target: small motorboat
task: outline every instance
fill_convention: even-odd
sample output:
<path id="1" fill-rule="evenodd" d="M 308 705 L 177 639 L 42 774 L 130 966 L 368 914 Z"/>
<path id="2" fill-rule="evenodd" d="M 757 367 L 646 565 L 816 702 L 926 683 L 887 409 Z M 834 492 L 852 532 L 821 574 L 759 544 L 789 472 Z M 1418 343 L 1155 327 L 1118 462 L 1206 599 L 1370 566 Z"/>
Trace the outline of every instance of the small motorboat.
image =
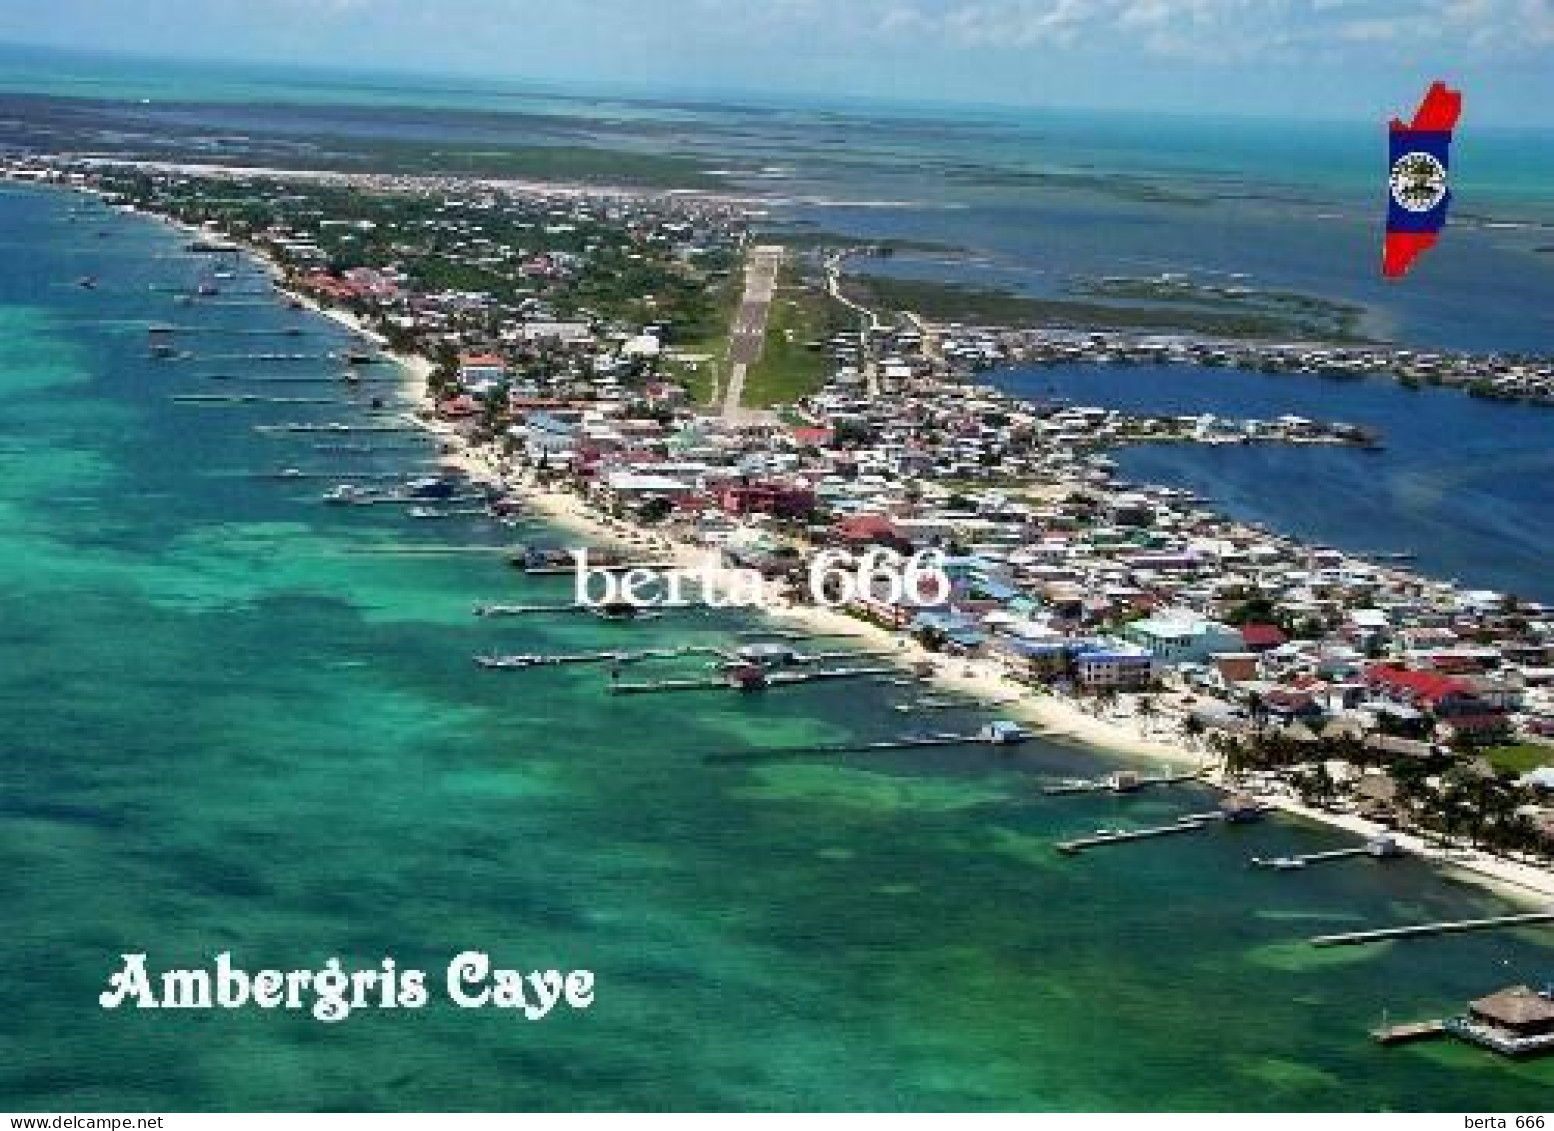
<path id="1" fill-rule="evenodd" d="M 327 504 L 336 505 L 346 505 L 359 503 L 366 498 L 366 492 L 361 488 L 352 484 L 339 484 L 322 496 L 322 501 Z"/>

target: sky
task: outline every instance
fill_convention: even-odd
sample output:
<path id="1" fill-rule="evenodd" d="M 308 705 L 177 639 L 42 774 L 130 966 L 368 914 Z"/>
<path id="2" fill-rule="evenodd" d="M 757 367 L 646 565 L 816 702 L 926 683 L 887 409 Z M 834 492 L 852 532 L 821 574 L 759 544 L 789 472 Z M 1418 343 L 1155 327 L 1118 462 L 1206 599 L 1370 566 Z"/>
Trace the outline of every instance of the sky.
<path id="1" fill-rule="evenodd" d="M 1467 91 L 1470 113 L 1481 123 L 1554 126 L 1554 0 L 717 0 L 51 0 L 0 7 L 0 42 L 206 60 L 289 63 L 640 91 L 734 93 L 813 99 L 864 97 L 923 104 L 944 102 L 1184 111 L 1370 120 L 1408 109 L 1427 82 L 1440 77 Z"/>

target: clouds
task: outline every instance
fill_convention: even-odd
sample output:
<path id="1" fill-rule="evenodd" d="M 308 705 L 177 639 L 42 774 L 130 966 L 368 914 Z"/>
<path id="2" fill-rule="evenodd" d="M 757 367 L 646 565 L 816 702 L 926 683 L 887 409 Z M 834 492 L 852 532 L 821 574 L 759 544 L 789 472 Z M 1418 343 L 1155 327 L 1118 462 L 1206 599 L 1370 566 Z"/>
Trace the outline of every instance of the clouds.
<path id="1" fill-rule="evenodd" d="M 1411 94 L 1419 82 L 1445 76 L 1469 89 L 1473 114 L 1509 121 L 1547 121 L 1554 110 L 1554 0 L 134 0 L 52 0 L 47 4 L 0 4 L 0 40 L 228 60 L 267 60 L 359 69 L 406 70 L 638 89 L 793 92 L 812 97 L 870 95 L 914 101 L 976 101 L 1122 108 L 1193 109 L 1371 118 L 1394 111 L 1399 89 Z"/>
<path id="2" fill-rule="evenodd" d="M 1554 0 L 203 0 L 139 0 L 144 18 L 135 22 L 116 0 L 54 0 L 48 5 L 22 5 L 0 16 L 0 28 L 30 25 L 38 35 L 15 37 L 58 42 L 50 26 L 110 28 L 123 23 L 184 30 L 198 40 L 204 27 L 240 28 L 258 41 L 285 29 L 332 36 L 351 31 L 433 47 L 477 40 L 519 48 L 540 33 L 595 40 L 608 52 L 614 38 L 769 47 L 773 50 L 866 50 L 917 44 L 970 56 L 1041 50 L 1180 56 L 1211 60 L 1283 52 L 1295 59 L 1312 58 L 1388 42 L 1447 45 L 1483 58 L 1522 56 L 1554 47 Z"/>
<path id="3" fill-rule="evenodd" d="M 852 0 L 846 21 L 854 32 L 873 32 L 884 38 L 930 37 L 946 47 L 967 51 L 1008 51 L 1044 47 L 1103 51 L 1125 43 L 1140 51 L 1220 57 L 1278 51 L 1321 56 L 1347 44 L 1436 42 L 1463 45 L 1483 55 L 1530 53 L 1554 45 L 1554 0 L 1150 0 Z"/>

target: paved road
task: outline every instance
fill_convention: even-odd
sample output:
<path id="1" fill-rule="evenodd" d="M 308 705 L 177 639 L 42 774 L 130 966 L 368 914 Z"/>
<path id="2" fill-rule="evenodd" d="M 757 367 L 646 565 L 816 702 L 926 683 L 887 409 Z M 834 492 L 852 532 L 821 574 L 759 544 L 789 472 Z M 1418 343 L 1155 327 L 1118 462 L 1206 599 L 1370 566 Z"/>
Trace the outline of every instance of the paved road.
<path id="1" fill-rule="evenodd" d="M 739 415 L 745 379 L 749 365 L 759 360 L 763 349 L 769 311 L 783 254 L 781 246 L 761 245 L 753 248 L 746 267 L 744 295 L 732 329 L 730 352 L 731 368 L 722 410 L 725 419 Z"/>
<path id="2" fill-rule="evenodd" d="M 841 286 L 842 269 L 848 253 L 844 251 L 835 253 L 827 259 L 825 267 L 827 289 L 832 298 L 858 314 L 860 327 L 858 334 L 861 372 L 865 382 L 865 389 L 869 396 L 877 398 L 880 394 L 878 364 L 873 347 L 872 333 L 885 327 L 873 310 L 852 300 L 845 295 Z"/>

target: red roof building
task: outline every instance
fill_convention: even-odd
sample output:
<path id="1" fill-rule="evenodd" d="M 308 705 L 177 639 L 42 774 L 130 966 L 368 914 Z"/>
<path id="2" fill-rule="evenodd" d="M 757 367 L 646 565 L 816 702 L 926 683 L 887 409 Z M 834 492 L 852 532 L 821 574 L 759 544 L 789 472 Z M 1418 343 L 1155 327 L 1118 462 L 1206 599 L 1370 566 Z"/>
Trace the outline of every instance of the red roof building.
<path id="1" fill-rule="evenodd" d="M 839 521 L 833 527 L 834 536 L 845 544 L 857 546 L 873 544 L 892 546 L 909 545 L 887 516 L 874 514 L 850 516 Z"/>
<path id="2" fill-rule="evenodd" d="M 830 427 L 793 427 L 791 431 L 791 436 L 796 443 L 802 446 L 809 446 L 822 447 L 830 443 L 835 435 Z"/>
<path id="3" fill-rule="evenodd" d="M 1241 634 L 1244 645 L 1249 651 L 1258 652 L 1267 651 L 1280 646 L 1288 640 L 1285 633 L 1276 625 L 1260 623 L 1250 623 L 1242 626 Z"/>
<path id="4" fill-rule="evenodd" d="M 1434 672 L 1413 670 L 1385 664 L 1374 664 L 1365 671 L 1365 681 L 1373 692 L 1442 718 L 1458 716 L 1481 716 L 1498 714 L 1497 709 L 1480 698 L 1468 683 L 1460 679 Z"/>
<path id="5" fill-rule="evenodd" d="M 479 411 L 479 406 L 473 398 L 466 394 L 461 395 L 444 400 L 437 405 L 437 414 L 446 419 L 457 419 L 466 418 L 473 415 Z"/>
<path id="6" fill-rule="evenodd" d="M 725 511 L 735 515 L 757 513 L 768 514 L 784 517 L 803 517 L 812 513 L 816 504 L 816 496 L 812 487 L 804 483 L 773 481 L 756 481 L 724 485 L 720 494 L 720 504 Z"/>

